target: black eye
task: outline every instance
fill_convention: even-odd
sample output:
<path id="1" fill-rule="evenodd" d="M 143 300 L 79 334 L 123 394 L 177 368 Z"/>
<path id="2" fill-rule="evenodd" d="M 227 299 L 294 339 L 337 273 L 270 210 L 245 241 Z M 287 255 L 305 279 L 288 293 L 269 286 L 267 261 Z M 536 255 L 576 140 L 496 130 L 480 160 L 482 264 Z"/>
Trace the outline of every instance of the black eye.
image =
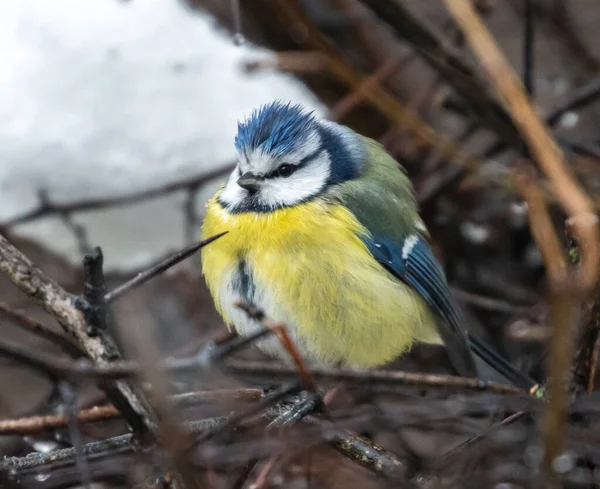
<path id="1" fill-rule="evenodd" d="M 283 164 L 279 166 L 275 172 L 275 176 L 278 177 L 287 177 L 291 176 L 294 172 L 296 168 L 292 165 L 287 164 Z"/>

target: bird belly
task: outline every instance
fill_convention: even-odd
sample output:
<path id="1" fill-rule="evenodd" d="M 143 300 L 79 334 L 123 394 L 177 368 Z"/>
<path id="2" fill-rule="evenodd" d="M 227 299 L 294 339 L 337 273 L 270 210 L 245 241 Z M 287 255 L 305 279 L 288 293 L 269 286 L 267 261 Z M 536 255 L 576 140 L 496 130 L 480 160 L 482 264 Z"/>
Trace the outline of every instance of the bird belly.
<path id="1" fill-rule="evenodd" d="M 410 349 L 414 341 L 436 342 L 435 318 L 426 304 L 417 293 L 387 272 L 371 255 L 360 237 L 368 233 L 350 212 L 342 206 L 316 201 L 263 214 L 229 214 L 214 201 L 209 206 L 203 227 L 204 237 L 228 230 L 227 234 L 202 250 L 203 271 L 218 308 L 228 323 L 234 326 L 240 334 L 246 335 L 261 327 L 234 304 L 240 299 L 254 303 L 272 320 L 285 324 L 301 353 L 314 362 L 323 365 L 375 366 L 384 364 Z M 258 346 L 270 353 L 286 359 L 276 338 L 269 338 Z"/>
<path id="2" fill-rule="evenodd" d="M 224 274 L 219 293 L 219 309 L 240 336 L 248 336 L 265 328 L 261 322 L 251 317 L 238 305 L 240 302 L 256 306 L 269 320 L 286 326 L 287 331 L 302 354 L 307 359 L 311 357 L 311 352 L 305 348 L 304 342 L 298 336 L 293 317 L 285 311 L 280 302 L 276 300 L 269 288 L 257 283 L 250 264 L 241 259 L 228 273 Z M 270 355 L 275 356 L 287 362 L 291 361 L 290 355 L 283 347 L 275 335 L 271 335 L 263 339 L 259 340 L 256 344 L 261 350 Z"/>

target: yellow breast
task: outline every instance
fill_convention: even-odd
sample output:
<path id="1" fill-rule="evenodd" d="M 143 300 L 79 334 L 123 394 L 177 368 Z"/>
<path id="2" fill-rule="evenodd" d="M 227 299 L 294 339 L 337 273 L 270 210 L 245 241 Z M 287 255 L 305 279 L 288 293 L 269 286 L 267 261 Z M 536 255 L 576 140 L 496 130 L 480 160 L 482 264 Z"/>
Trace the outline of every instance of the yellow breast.
<path id="1" fill-rule="evenodd" d="M 433 316 L 424 301 L 413 291 L 382 268 L 371 255 L 360 238 L 369 233 L 346 208 L 317 199 L 307 203 L 266 213 L 251 213 L 231 214 L 214 199 L 209 202 L 202 230 L 203 238 L 225 231 L 230 232 L 202 250 L 203 271 L 217 307 L 228 323 L 236 327 L 236 318 L 231 312 L 230 296 L 223 292 L 241 260 L 250 268 L 255 286 L 275 306 L 264 312 L 279 316 L 271 319 L 287 322 L 306 354 L 324 364 L 340 363 L 365 367 L 384 364 L 408 350 L 414 341 L 438 342 Z"/>

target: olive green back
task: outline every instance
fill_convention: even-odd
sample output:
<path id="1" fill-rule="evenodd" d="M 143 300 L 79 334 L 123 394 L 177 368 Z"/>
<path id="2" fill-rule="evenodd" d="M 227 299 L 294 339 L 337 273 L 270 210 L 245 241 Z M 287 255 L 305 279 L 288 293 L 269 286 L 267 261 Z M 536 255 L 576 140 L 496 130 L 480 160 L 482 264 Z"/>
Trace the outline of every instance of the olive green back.
<path id="1" fill-rule="evenodd" d="M 360 136 L 365 144 L 367 153 L 364 172 L 358 179 L 345 182 L 335 189 L 333 195 L 341 201 L 343 205 L 350 209 L 358 219 L 370 232 L 374 236 L 384 236 L 400 246 L 406 236 L 416 233 L 415 225 L 421 221 L 418 215 L 417 206 L 410 181 L 401 167 L 381 145 L 374 140 Z"/>

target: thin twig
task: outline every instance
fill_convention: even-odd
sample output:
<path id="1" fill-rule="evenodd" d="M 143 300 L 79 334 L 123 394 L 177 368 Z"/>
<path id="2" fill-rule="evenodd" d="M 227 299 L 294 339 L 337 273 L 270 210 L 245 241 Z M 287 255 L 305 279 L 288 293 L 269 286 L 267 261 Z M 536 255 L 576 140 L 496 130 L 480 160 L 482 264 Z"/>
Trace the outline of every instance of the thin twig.
<path id="1" fill-rule="evenodd" d="M 518 315 L 525 315 L 531 312 L 531 307 L 514 305 L 506 301 L 469 292 L 464 290 L 451 287 L 452 294 L 460 301 L 487 310 L 509 314 Z"/>
<path id="2" fill-rule="evenodd" d="M 573 354 L 574 333 L 577 323 L 579 306 L 596 285 L 600 266 L 600 237 L 594 203 L 584 192 L 564 162 L 562 152 L 531 106 L 521 84 L 485 26 L 467 0 L 443 0 L 447 7 L 462 28 L 480 62 L 488 73 L 492 82 L 504 99 L 532 154 L 551 182 L 557 198 L 570 217 L 574 236 L 581 248 L 581 260 L 579 265 L 571 271 L 554 231 L 544 203 L 540 203 L 541 195 L 530 182 L 521 183 L 525 191 L 524 196 L 529 206 L 529 218 L 533 233 L 546 265 L 548 281 L 553 298 L 550 304 L 550 315 L 554 330 L 548 361 L 550 396 L 544 419 L 544 439 L 545 445 L 543 465 L 545 481 L 549 484 L 554 482 L 554 461 L 563 449 L 566 415 L 569 401 L 568 392 Z"/>
<path id="3" fill-rule="evenodd" d="M 523 84 L 528 95 L 532 98 L 535 94 L 534 89 L 534 73 L 535 75 L 534 66 L 535 34 L 535 21 L 533 0 L 525 0 L 525 21 L 523 41 Z"/>
<path id="4" fill-rule="evenodd" d="M 577 268 L 578 276 L 574 282 L 583 291 L 588 292 L 594 288 L 600 272 L 600 237 L 594 203 L 585 193 L 575 179 L 565 163 L 560 149 L 540 120 L 529 102 L 521 84 L 485 26 L 478 17 L 471 4 L 465 0 L 443 0 L 447 7 L 461 26 L 480 62 L 488 73 L 493 84 L 503 97 L 532 154 L 551 182 L 558 200 L 570 216 L 573 224 L 573 232 L 582 250 L 582 264 Z M 564 277 L 551 277 L 559 279 L 557 286 L 564 285 Z"/>
<path id="5" fill-rule="evenodd" d="M 305 39 L 302 43 L 308 48 L 322 52 L 328 59 L 327 66 L 332 75 L 348 86 L 353 90 L 360 91 L 366 100 L 372 104 L 383 115 L 389 119 L 392 123 L 414 135 L 419 142 L 436 149 L 446 158 L 456 164 L 472 169 L 480 168 L 480 161 L 456 146 L 454 142 L 441 138 L 433 128 L 427 124 L 416 114 L 408 109 L 386 90 L 379 85 L 372 85 L 367 89 L 358 90 L 366 79 L 341 59 L 340 54 L 321 33 L 311 20 L 307 17 L 299 6 L 296 0 L 289 0 L 284 2 L 274 2 L 271 7 L 282 14 L 290 24 L 303 25 L 307 32 Z"/>
<path id="6" fill-rule="evenodd" d="M 214 241 L 227 233 L 226 231 L 191 245 L 158 262 L 158 263 L 139 273 L 133 278 L 105 295 L 104 299 L 107 303 L 111 303 L 133 289 L 143 284 L 154 277 L 162 273 L 173 266 L 187 258 L 203 247 Z"/>
<path id="7" fill-rule="evenodd" d="M 361 369 L 340 369 L 318 368 L 311 368 L 311 374 L 315 380 L 331 382 L 365 383 L 371 385 L 404 386 L 412 386 L 458 390 L 474 391 L 479 392 L 484 391 L 508 395 L 522 395 L 527 396 L 527 392 L 510 385 L 487 382 L 478 379 L 444 375 L 416 373 L 411 372 Z M 248 378 L 268 378 L 290 379 L 297 378 L 298 374 L 297 369 L 266 362 L 256 362 L 228 360 L 225 364 L 225 368 L 233 374 Z"/>
<path id="8" fill-rule="evenodd" d="M 22 311 L 14 309 L 4 302 L 0 302 L 0 311 L 4 315 L 8 316 L 18 326 L 26 330 L 59 346 L 63 351 L 71 356 L 76 357 L 80 356 L 82 352 L 78 348 L 75 343 L 65 336 L 55 331 L 45 324 L 27 315 Z"/>
<path id="9" fill-rule="evenodd" d="M 365 78 L 358 87 L 340 100 L 329 111 L 327 118 L 334 121 L 338 121 L 365 99 L 365 94 L 372 86 L 385 83 L 389 79 L 395 75 L 399 71 L 405 68 L 411 61 L 415 59 L 413 54 L 408 54 L 402 57 L 391 59 L 382 64 L 373 74 Z"/>
<path id="10" fill-rule="evenodd" d="M 229 389 L 209 391 L 191 392 L 170 396 L 171 401 L 181 407 L 197 406 L 203 404 L 233 401 L 242 402 L 255 402 L 260 400 L 263 394 L 262 389 Z M 0 435 L 26 435 L 67 428 L 67 417 L 62 415 L 47 415 L 10 419 L 0 419 Z M 77 423 L 83 424 L 103 422 L 121 418 L 121 413 L 112 405 L 98 406 L 76 412 Z"/>
<path id="11" fill-rule="evenodd" d="M 566 101 L 555 108 L 546 118 L 546 123 L 551 126 L 556 125 L 566 113 L 580 109 L 596 101 L 600 96 L 600 77 L 596 77 L 574 91 Z"/>
<path id="12" fill-rule="evenodd" d="M 75 448 L 67 448 L 50 451 L 46 453 L 34 452 L 22 457 L 5 457 L 0 464 L 0 472 L 22 473 L 33 470 L 39 470 L 60 462 L 74 463 L 75 459 Z M 137 450 L 140 446 L 133 434 L 125 434 L 104 440 L 88 443 L 82 446 L 81 452 L 86 458 L 102 456 L 112 456 Z M 184 425 L 185 431 L 190 434 L 200 434 L 213 430 L 228 419 L 224 417 L 216 417 L 189 422 Z"/>
<path id="13" fill-rule="evenodd" d="M 485 83 L 477 77 L 474 70 L 463 60 L 452 45 L 444 39 L 430 26 L 423 19 L 419 19 L 411 13 L 400 0 L 360 0 L 377 15 L 380 20 L 391 27 L 396 35 L 410 43 L 421 57 L 441 75 L 448 84 L 467 101 L 479 118 L 482 123 L 492 128 L 514 147 L 520 147 L 520 138 L 508 114 Z"/>
<path id="14" fill-rule="evenodd" d="M 92 199 L 66 203 L 56 203 L 49 201 L 41 202 L 39 207 L 33 210 L 12 218 L 0 224 L 0 227 L 6 228 L 31 221 L 44 216 L 101 209 L 132 204 L 189 188 L 198 187 L 215 179 L 220 178 L 230 173 L 234 165 L 225 165 L 225 166 L 201 175 L 170 183 L 145 190 L 120 196 L 97 199 Z"/>
<path id="15" fill-rule="evenodd" d="M 485 432 L 476 435 L 468 439 L 444 454 L 440 460 L 443 463 L 451 459 L 458 454 L 462 453 L 466 450 L 471 448 L 478 442 L 498 429 L 504 427 L 513 423 L 520 419 L 527 414 L 525 411 L 518 411 L 507 417 L 501 421 L 490 426 Z"/>

